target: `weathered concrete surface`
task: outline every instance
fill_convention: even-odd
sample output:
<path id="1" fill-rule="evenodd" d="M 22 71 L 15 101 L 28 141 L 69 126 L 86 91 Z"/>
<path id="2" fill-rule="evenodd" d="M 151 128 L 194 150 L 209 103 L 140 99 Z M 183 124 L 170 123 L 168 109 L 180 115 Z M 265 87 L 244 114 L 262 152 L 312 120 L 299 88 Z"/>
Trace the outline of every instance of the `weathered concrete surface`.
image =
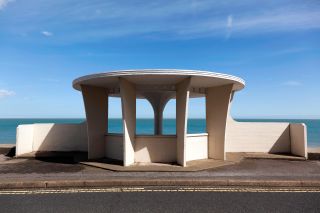
<path id="1" fill-rule="evenodd" d="M 131 171 L 132 172 L 192 172 L 199 171 L 216 168 L 229 165 L 236 163 L 236 161 L 228 161 L 209 159 L 190 161 L 187 163 L 185 167 L 180 166 L 175 164 L 151 163 L 136 163 L 128 167 L 124 167 L 119 164 L 115 164 L 108 159 L 102 159 L 95 162 L 81 162 L 81 164 L 98 168 L 105 169 L 113 171 L 127 172 Z"/>

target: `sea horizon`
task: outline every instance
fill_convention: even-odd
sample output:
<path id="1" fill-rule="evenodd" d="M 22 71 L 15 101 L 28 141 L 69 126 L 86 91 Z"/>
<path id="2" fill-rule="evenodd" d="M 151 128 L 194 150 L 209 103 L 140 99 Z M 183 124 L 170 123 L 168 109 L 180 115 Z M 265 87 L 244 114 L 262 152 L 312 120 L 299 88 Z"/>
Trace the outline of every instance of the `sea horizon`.
<path id="1" fill-rule="evenodd" d="M 284 120 L 320 120 L 320 117 L 307 118 L 305 117 L 231 117 L 234 119 L 265 119 Z M 84 117 L 0 117 L 0 119 L 87 119 Z M 188 119 L 206 119 L 203 117 L 188 117 Z M 136 119 L 153 119 L 153 117 L 140 117 Z M 109 117 L 109 119 L 122 119 L 122 117 Z M 174 117 L 167 117 L 163 119 L 177 119 Z"/>
<path id="2" fill-rule="evenodd" d="M 18 125 L 23 124 L 46 123 L 81 123 L 86 119 L 81 117 L 77 118 L 48 118 L 0 118 L 0 144 L 15 144 L 16 136 L 16 129 Z M 320 119 L 305 119 L 297 118 L 299 119 L 287 118 L 234 118 L 234 120 L 241 122 L 280 122 L 301 123 L 305 123 L 307 127 L 308 141 L 308 147 L 313 148 L 320 147 Z M 205 118 L 188 118 L 188 128 L 187 130 L 189 134 L 206 132 L 206 125 Z M 137 118 L 137 134 L 145 134 L 149 135 L 153 134 L 153 118 Z M 113 133 L 122 133 L 122 119 L 117 117 L 109 118 L 108 132 Z M 163 134 L 175 134 L 175 118 L 164 118 L 163 125 Z"/>

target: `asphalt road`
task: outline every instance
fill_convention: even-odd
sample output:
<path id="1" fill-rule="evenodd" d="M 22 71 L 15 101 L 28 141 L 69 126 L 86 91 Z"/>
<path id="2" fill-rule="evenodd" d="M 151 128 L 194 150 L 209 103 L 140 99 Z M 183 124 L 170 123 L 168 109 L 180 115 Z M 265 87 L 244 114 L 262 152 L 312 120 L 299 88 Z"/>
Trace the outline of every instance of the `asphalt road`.
<path id="1" fill-rule="evenodd" d="M 97 192 L 87 191 L 77 192 L 71 190 L 67 191 L 47 191 L 44 193 L 34 193 L 29 191 L 6 193 L 0 192 L 0 212 L 77 212 L 176 212 L 320 212 L 320 193 L 308 192 L 236 192 L 231 190 L 224 192 L 217 190 L 205 190 L 201 192 L 193 192 L 186 190 L 161 192 L 156 190 L 141 190 L 141 192 L 133 191 L 117 191 L 119 192 L 105 191 Z"/>

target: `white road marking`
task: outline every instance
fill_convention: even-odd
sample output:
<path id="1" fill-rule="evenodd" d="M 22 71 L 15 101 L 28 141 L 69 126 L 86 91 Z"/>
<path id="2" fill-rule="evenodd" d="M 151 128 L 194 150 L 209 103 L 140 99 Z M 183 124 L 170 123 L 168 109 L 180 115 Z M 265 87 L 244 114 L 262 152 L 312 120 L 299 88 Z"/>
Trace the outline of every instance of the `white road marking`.
<path id="1" fill-rule="evenodd" d="M 4 190 L 0 191 L 0 195 L 22 195 L 45 194 L 62 194 L 85 193 L 119 193 L 124 192 L 128 193 L 133 192 L 139 192 L 143 193 L 154 192 L 215 192 L 236 192 L 259 193 L 320 193 L 320 188 L 270 188 L 248 187 L 187 187 L 167 188 L 165 187 L 161 189 L 159 188 L 153 188 L 149 187 L 145 188 L 141 187 L 113 187 L 111 188 L 79 188 L 57 189 L 41 189 L 19 190 Z"/>

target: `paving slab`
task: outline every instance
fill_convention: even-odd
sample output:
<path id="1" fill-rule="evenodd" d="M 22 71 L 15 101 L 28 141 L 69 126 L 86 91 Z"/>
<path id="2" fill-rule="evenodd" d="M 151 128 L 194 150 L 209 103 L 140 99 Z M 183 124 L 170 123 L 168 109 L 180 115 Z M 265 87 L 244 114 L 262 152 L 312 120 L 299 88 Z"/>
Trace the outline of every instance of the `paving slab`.
<path id="1" fill-rule="evenodd" d="M 226 161 L 210 159 L 201 160 L 197 160 L 188 162 L 186 167 L 182 167 L 178 165 L 173 164 L 151 163 L 137 163 L 131 166 L 124 167 L 124 166 L 118 164 L 114 164 L 108 159 L 101 159 L 96 161 L 90 162 L 80 162 L 81 164 L 98 168 L 115 171 L 124 172 L 136 171 L 137 172 L 188 172 L 201 171 L 220 167 L 230 165 L 231 165 L 237 162 L 233 161 Z"/>

